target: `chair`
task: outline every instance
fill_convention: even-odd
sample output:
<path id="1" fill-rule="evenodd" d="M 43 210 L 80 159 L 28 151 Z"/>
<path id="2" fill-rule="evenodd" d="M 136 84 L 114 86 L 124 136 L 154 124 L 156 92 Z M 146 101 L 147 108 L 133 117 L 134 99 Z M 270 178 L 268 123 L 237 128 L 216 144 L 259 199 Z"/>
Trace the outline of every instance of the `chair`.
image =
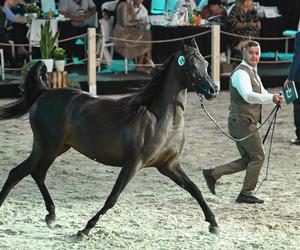
<path id="1" fill-rule="evenodd" d="M 164 14 L 166 10 L 166 0 L 152 0 L 151 3 L 151 14 Z"/>
<path id="2" fill-rule="evenodd" d="M 100 37 L 99 41 L 98 39 L 98 51 L 100 50 L 99 56 L 99 60 L 100 62 L 98 68 L 98 72 L 102 71 L 101 70 L 101 63 L 104 57 L 104 54 L 107 49 L 110 48 L 110 54 L 108 54 L 106 53 L 107 56 L 110 56 L 110 60 L 105 60 L 107 61 L 111 61 L 112 63 L 113 58 L 114 48 L 114 44 L 110 39 L 111 36 L 112 38 L 112 33 L 113 27 L 112 22 L 111 20 L 107 20 L 104 18 L 103 18 L 99 20 L 100 24 L 100 30 L 103 37 Z M 125 74 L 129 73 L 128 72 L 128 60 L 129 59 L 125 58 Z"/>
<path id="3" fill-rule="evenodd" d="M 103 3 L 101 6 L 102 13 L 103 13 L 105 9 L 109 11 L 114 11 L 117 5 L 118 1 L 118 0 L 116 1 L 112 1 Z"/>
<path id="4" fill-rule="evenodd" d="M 4 63 L 4 54 L 3 49 L 0 49 L 0 69 L 3 82 L 5 79 Z"/>
<path id="5" fill-rule="evenodd" d="M 32 60 L 32 47 L 37 47 L 41 46 L 39 44 L 41 37 L 41 24 L 43 24 L 47 21 L 45 20 L 37 19 L 33 19 L 30 26 L 29 33 L 29 44 L 30 60 Z M 54 34 L 57 32 L 58 28 L 58 24 L 56 20 L 52 20 L 51 19 L 50 24 L 52 31 L 53 35 Z M 56 41 L 56 47 L 58 47 L 58 41 Z"/>

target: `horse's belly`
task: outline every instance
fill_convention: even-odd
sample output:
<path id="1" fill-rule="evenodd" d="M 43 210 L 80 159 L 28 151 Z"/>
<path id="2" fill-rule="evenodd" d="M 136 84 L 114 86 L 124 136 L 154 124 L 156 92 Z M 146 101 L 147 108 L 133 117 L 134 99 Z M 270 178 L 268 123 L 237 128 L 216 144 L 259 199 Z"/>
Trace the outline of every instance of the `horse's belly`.
<path id="1" fill-rule="evenodd" d="M 122 144 L 120 135 L 116 133 L 103 133 L 98 131 L 93 133 L 87 132 L 87 130 L 82 130 L 77 128 L 75 133 L 71 133 L 71 135 L 68 139 L 69 145 L 79 152 L 91 159 L 103 164 L 107 165 L 116 166 L 121 166 L 124 162 L 124 150 L 122 150 Z"/>
<path id="2" fill-rule="evenodd" d="M 122 156 L 121 158 L 120 155 L 121 154 L 117 154 L 110 150 L 109 151 L 105 150 L 99 148 L 99 151 L 97 152 L 84 148 L 84 149 L 79 147 L 73 146 L 74 149 L 87 157 L 102 164 L 112 166 L 122 166 L 124 161 Z"/>

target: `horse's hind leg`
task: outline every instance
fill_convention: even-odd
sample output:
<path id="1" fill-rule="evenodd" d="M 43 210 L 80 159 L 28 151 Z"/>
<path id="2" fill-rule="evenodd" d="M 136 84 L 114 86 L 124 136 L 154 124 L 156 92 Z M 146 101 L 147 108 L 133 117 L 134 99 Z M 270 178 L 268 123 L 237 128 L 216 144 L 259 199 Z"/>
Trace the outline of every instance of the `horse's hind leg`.
<path id="1" fill-rule="evenodd" d="M 46 215 L 45 220 L 48 226 L 51 228 L 55 220 L 56 215 L 55 214 L 55 205 L 45 184 L 45 180 L 47 172 L 49 168 L 52 164 L 54 161 L 56 157 L 49 158 L 49 155 L 48 157 L 44 159 L 42 157 L 37 166 L 31 174 L 32 177 L 35 181 L 43 197 L 48 214 Z M 65 148 L 61 151 L 59 155 L 65 152 L 70 148 L 69 146 L 65 146 Z"/>
<path id="2" fill-rule="evenodd" d="M 31 173 L 36 166 L 38 161 L 38 158 L 34 150 L 33 150 L 31 154 L 26 160 L 16 167 L 10 171 L 9 175 L 0 193 L 0 208 L 6 198 L 13 187 L 25 177 Z"/>
<path id="3" fill-rule="evenodd" d="M 203 211 L 205 216 L 205 220 L 210 223 L 209 230 L 212 233 L 217 233 L 218 231 L 218 226 L 215 220 L 215 217 L 211 210 L 208 206 L 203 197 L 201 192 L 198 188 L 187 175 L 186 175 L 181 167 L 180 163 L 177 163 L 174 167 L 167 165 L 162 166 L 158 168 L 159 172 L 173 180 L 174 182 L 189 192 L 197 201 L 201 207 Z"/>
<path id="4" fill-rule="evenodd" d="M 32 177 L 35 181 L 42 195 L 45 202 L 46 210 L 47 208 L 48 214 L 45 219 L 45 221 L 50 228 L 55 220 L 55 206 L 53 201 L 51 197 L 45 184 L 45 180 L 47 171 L 53 162 L 55 160 L 41 160 L 35 169 L 31 174 Z"/>
<path id="5" fill-rule="evenodd" d="M 88 235 L 90 231 L 96 224 L 100 218 L 102 216 L 110 209 L 116 204 L 118 198 L 123 190 L 136 173 L 139 165 L 137 164 L 126 164 L 122 169 L 113 188 L 113 189 L 105 203 L 105 204 L 101 209 L 94 217 L 89 220 L 86 226 L 83 230 L 78 232 L 77 237 L 82 238 Z"/>

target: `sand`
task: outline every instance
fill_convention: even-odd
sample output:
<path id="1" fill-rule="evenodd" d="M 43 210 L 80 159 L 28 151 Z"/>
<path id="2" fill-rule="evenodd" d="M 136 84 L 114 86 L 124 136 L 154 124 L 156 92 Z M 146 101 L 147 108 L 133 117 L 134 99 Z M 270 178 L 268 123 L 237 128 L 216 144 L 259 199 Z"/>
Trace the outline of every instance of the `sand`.
<path id="1" fill-rule="evenodd" d="M 288 141 L 294 136 L 292 105 L 284 106 L 280 112 L 274 138 L 269 177 L 257 194 L 266 201 L 264 205 L 252 205 L 236 204 L 235 199 L 239 192 L 243 181 L 244 173 L 223 177 L 218 184 L 216 197 L 209 193 L 202 176 L 201 169 L 217 165 L 236 158 L 238 154 L 234 144 L 218 132 L 200 109 L 196 95 L 189 92 L 186 116 L 186 142 L 182 156 L 182 162 L 185 170 L 200 188 L 209 205 L 214 212 L 220 227 L 220 234 L 216 236 L 208 233 L 208 223 L 204 222 L 203 213 L 196 202 L 190 195 L 154 169 L 145 169 L 138 174 L 123 192 L 116 206 L 102 218 L 85 241 L 77 241 L 75 235 L 104 203 L 116 179 L 119 169 L 101 165 L 86 158 L 75 151 L 71 150 L 56 160 L 48 173 L 46 182 L 56 205 L 57 220 L 53 228 L 48 228 L 44 221 L 46 212 L 41 194 L 30 176 L 26 178 L 15 187 L 0 209 L 0 249 L 142 249 L 223 249 L 300 249 L 300 147 L 290 145 Z M 10 170 L 25 159 L 31 150 L 32 135 L 28 120 L 19 119 L 0 122 L 0 183 L 2 187 Z M 228 92 L 222 92 L 214 102 L 207 102 L 208 108 L 223 126 L 227 127 L 228 99 Z M 273 105 L 266 105 L 264 109 L 265 114 L 272 110 Z M 261 173 L 260 181 L 265 176 L 265 166 Z M 8 101 L 0 100 L 0 106 Z"/>

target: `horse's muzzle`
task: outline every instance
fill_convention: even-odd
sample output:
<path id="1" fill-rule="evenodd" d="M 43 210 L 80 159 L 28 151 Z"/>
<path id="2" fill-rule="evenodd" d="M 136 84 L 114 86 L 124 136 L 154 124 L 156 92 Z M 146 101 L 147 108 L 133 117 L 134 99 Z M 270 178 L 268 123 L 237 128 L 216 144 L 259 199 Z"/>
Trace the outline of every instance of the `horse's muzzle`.
<path id="1" fill-rule="evenodd" d="M 207 100 L 211 100 L 215 98 L 217 96 L 218 92 L 218 88 L 216 84 L 210 79 L 205 79 L 203 82 L 203 80 L 198 84 L 197 88 L 197 92 L 203 95 Z"/>

